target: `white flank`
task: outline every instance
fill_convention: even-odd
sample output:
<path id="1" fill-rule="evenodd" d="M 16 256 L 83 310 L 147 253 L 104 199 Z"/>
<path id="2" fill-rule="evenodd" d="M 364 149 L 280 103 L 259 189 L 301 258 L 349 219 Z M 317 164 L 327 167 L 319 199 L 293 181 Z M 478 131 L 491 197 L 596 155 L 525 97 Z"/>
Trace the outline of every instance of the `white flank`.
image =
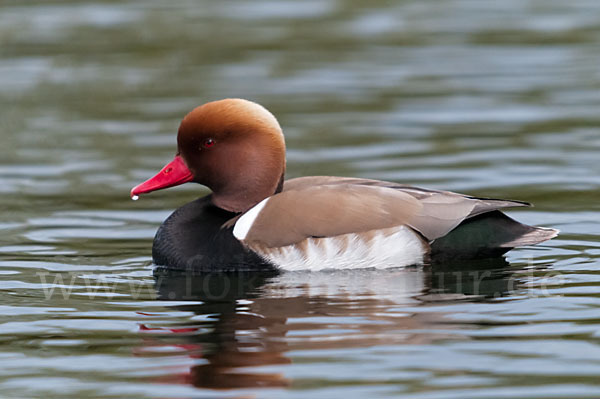
<path id="1" fill-rule="evenodd" d="M 270 198 L 268 197 L 250 209 L 240 217 L 234 225 L 233 234 L 238 240 L 244 240 L 246 237 L 258 215 L 264 207 Z"/>
<path id="2" fill-rule="evenodd" d="M 316 238 L 308 238 L 299 245 L 292 245 L 275 248 L 263 248 L 248 245 L 254 251 L 283 270 L 309 270 L 314 271 L 332 269 L 351 269 L 372 268 L 381 269 L 395 267 L 402 267 L 423 263 L 428 248 L 414 231 L 404 226 L 398 226 L 391 228 L 374 231 L 371 235 L 352 233 L 332 237 Z M 236 226 L 241 222 L 241 218 Z"/>

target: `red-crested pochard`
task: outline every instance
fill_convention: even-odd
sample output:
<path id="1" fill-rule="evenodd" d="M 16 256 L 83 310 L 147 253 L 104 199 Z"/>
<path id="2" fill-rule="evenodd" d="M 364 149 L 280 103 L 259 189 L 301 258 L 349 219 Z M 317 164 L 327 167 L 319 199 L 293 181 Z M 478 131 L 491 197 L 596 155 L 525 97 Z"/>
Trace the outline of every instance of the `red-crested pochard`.
<path id="1" fill-rule="evenodd" d="M 356 178 L 322 176 L 304 177 L 284 181 L 286 163 L 284 135 L 276 118 L 261 105 L 242 99 L 224 99 L 199 106 L 185 116 L 178 130 L 176 157 L 157 174 L 131 190 L 131 197 L 192 181 L 207 186 L 213 193 L 177 209 L 158 230 L 153 245 L 154 264 L 175 268 L 209 271 L 249 270 L 279 268 L 283 270 L 396 267 L 423 263 L 436 259 L 498 257 L 516 246 L 535 244 L 556 237 L 558 230 L 524 225 L 501 213 L 500 209 L 530 205 L 525 202 L 480 198 L 450 192 L 417 188 L 396 183 Z"/>

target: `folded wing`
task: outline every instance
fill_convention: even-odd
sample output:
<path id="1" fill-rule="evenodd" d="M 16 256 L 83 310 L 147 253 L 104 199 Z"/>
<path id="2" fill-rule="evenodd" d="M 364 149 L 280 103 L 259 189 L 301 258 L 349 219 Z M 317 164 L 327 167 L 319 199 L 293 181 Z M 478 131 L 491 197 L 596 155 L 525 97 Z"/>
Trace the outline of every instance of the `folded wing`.
<path id="1" fill-rule="evenodd" d="M 419 189 L 392 183 L 361 179 L 326 177 L 297 178 L 286 182 L 283 191 L 268 198 L 242 216 L 236 223 L 235 236 L 246 242 L 258 242 L 268 247 L 278 247 L 297 243 L 309 237 L 329 237 L 350 233 L 370 231 L 403 225 L 408 226 L 422 234 L 429 241 L 444 236 L 467 218 L 485 211 L 522 204 L 505 201 L 481 200 L 449 192 Z"/>
<path id="2" fill-rule="evenodd" d="M 444 254 L 451 257 L 477 257 L 496 256 L 516 246 L 535 244 L 555 237 L 559 231 L 525 225 L 503 215 L 499 210 L 504 208 L 530 206 L 524 202 L 473 197 L 446 191 L 424 189 L 388 182 L 364 179 L 322 176 L 298 178 L 286 181 L 283 191 L 264 200 L 237 219 L 234 228 L 234 236 L 247 244 L 256 244 L 268 248 L 282 247 L 301 242 L 308 238 L 333 237 L 346 234 L 381 230 L 396 226 L 406 226 L 419 233 L 427 242 L 431 243 L 432 255 Z"/>

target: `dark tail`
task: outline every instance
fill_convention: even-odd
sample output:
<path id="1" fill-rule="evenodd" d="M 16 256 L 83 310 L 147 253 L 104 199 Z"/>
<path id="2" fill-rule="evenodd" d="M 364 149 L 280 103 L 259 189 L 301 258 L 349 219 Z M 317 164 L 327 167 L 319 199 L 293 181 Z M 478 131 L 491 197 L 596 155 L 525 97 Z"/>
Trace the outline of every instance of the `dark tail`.
<path id="1" fill-rule="evenodd" d="M 447 259 L 470 259 L 496 257 L 500 256 L 511 249 L 519 246 L 534 245 L 558 236 L 558 230 L 554 229 L 530 226 L 518 222 L 499 211 L 492 211 L 467 219 L 445 236 L 437 239 L 431 245 L 431 261 L 437 261 Z"/>

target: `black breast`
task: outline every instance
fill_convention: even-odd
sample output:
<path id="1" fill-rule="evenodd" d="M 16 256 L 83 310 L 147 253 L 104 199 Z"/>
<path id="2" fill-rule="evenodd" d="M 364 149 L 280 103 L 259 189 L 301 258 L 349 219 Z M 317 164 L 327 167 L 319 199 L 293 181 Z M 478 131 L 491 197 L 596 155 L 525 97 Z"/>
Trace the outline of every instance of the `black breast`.
<path id="1" fill-rule="evenodd" d="M 157 232 L 154 239 L 152 253 L 154 264 L 172 269 L 191 270 L 203 272 L 220 271 L 237 271 L 274 270 L 273 266 L 254 253 L 246 249 L 232 234 L 232 227 L 222 228 L 223 224 L 237 215 L 212 205 L 209 195 L 184 205 L 178 209 L 166 219 Z"/>

